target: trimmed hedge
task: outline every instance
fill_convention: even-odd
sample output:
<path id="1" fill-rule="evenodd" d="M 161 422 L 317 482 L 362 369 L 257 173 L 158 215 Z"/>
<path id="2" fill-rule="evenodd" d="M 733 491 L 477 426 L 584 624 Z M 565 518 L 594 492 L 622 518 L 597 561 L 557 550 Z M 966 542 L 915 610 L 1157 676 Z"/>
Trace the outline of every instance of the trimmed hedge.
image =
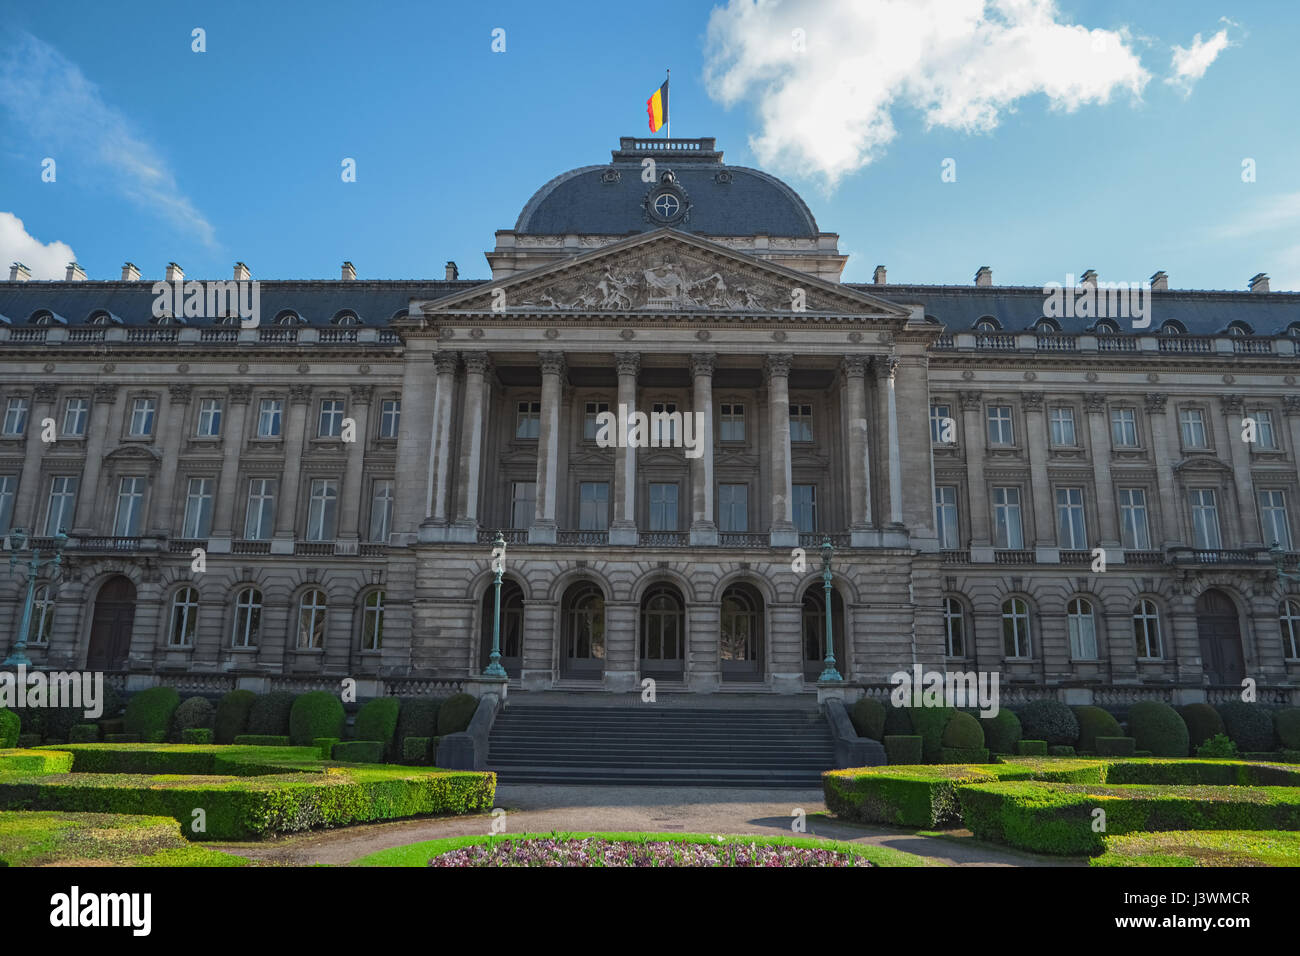
<path id="1" fill-rule="evenodd" d="M 887 717 L 885 705 L 876 698 L 863 697 L 855 703 L 850 713 L 851 720 L 859 736 L 879 741 L 883 736 Z"/>
<path id="2" fill-rule="evenodd" d="M 6 708 L 0 708 L 0 749 L 8 749 L 17 746 L 19 736 L 21 732 L 21 721 L 19 715 Z"/>
<path id="3" fill-rule="evenodd" d="M 232 743 L 238 746 L 261 746 L 284 747 L 291 746 L 291 739 L 286 735 L 272 735 L 246 734 L 237 736 Z"/>
<path id="4" fill-rule="evenodd" d="M 940 750 L 940 763 L 945 764 L 989 764 L 991 759 L 988 749 L 983 747 L 975 748 L 957 748 L 944 746 Z"/>
<path id="5" fill-rule="evenodd" d="M 1226 730 L 1223 719 L 1213 707 L 1206 703 L 1194 703 L 1177 708 L 1188 729 L 1190 745 L 1193 749 L 1218 734 L 1225 734 Z"/>
<path id="6" fill-rule="evenodd" d="M 431 737 L 413 737 L 409 736 L 402 739 L 402 757 L 403 763 L 413 765 L 424 765 L 429 763 Z"/>
<path id="7" fill-rule="evenodd" d="M 1273 751 L 1276 747 L 1272 716 L 1266 708 L 1256 703 L 1250 704 L 1239 701 L 1231 701 L 1218 706 L 1217 710 L 1223 721 L 1226 735 L 1238 746 L 1239 751 L 1245 752 L 1258 751 Z"/>
<path id="8" fill-rule="evenodd" d="M 125 722 L 123 718 L 119 717 L 98 721 L 101 734 L 105 735 L 113 733 L 123 733 L 125 730 Z"/>
<path id="9" fill-rule="evenodd" d="M 103 742 L 120 744 L 129 743 L 141 743 L 140 736 L 134 733 L 105 733 Z"/>
<path id="10" fill-rule="evenodd" d="M 886 717 L 882 737 L 882 743 L 885 736 L 912 736 L 915 731 L 911 718 L 910 708 L 894 706 L 892 702 L 886 709 Z"/>
<path id="11" fill-rule="evenodd" d="M 976 751 L 984 749 L 985 739 L 984 732 L 978 719 L 966 713 L 959 712 L 954 714 L 942 732 L 941 746 L 944 750 L 955 749 Z M 944 763 L 950 762 L 945 756 Z"/>
<path id="12" fill-rule="evenodd" d="M 411 698 L 403 700 L 399 714 L 397 728 L 395 733 L 396 739 L 401 740 L 408 736 L 421 737 L 433 737 L 438 735 L 438 713 L 443 700 L 438 698 Z"/>
<path id="13" fill-rule="evenodd" d="M 265 695 L 256 695 L 249 712 L 246 728 L 246 734 L 266 736 L 288 736 L 290 732 L 290 721 L 295 695 L 288 692 L 273 692 Z"/>
<path id="14" fill-rule="evenodd" d="M 1027 740 L 1023 739 L 1018 742 L 1018 747 L 1017 751 L 1019 756 L 1046 756 L 1048 752 L 1048 745 L 1046 741 L 1042 740 Z"/>
<path id="15" fill-rule="evenodd" d="M 291 743 L 296 746 L 309 746 L 314 738 L 330 736 L 342 738 L 346 715 L 341 699 L 334 693 L 323 691 L 311 691 L 298 696 L 294 701 L 290 710 L 289 733 Z"/>
<path id="16" fill-rule="evenodd" d="M 915 734 L 923 738 L 923 758 L 926 763 L 937 763 L 941 760 L 942 739 L 944 731 L 956 712 L 954 708 L 945 706 L 912 708 L 911 719 Z"/>
<path id="17" fill-rule="evenodd" d="M 1276 737 L 1280 744 L 1281 749 L 1300 750 L 1300 708 L 1285 708 L 1274 713 L 1274 727 Z"/>
<path id="18" fill-rule="evenodd" d="M 1014 712 L 1007 708 L 1000 708 L 996 714 L 988 717 L 978 717 L 985 734 L 985 743 L 994 754 L 1013 754 L 1017 752 L 1017 745 L 1023 734 L 1022 726 L 1019 719 Z"/>
<path id="19" fill-rule="evenodd" d="M 74 759 L 72 754 L 65 751 L 56 751 L 21 749 L 0 754 L 0 777 L 7 775 L 46 774 L 57 774 L 68 773 L 72 771 Z"/>
<path id="20" fill-rule="evenodd" d="M 125 719 L 125 732 L 137 735 L 143 742 L 162 742 L 167 740 L 175 712 L 180 704 L 180 697 L 176 690 L 170 687 L 154 687 L 135 693 L 126 704 Z"/>
<path id="21" fill-rule="evenodd" d="M 357 715 L 354 727 L 354 738 L 363 741 L 380 741 L 383 745 L 383 759 L 387 761 L 394 756 L 394 741 L 401 708 L 401 701 L 396 697 L 374 698 L 362 706 Z"/>
<path id="22" fill-rule="evenodd" d="M 1048 745 L 1048 755 L 1054 757 L 1072 757 L 1076 756 L 1076 751 L 1074 747 L 1063 745 Z"/>
<path id="23" fill-rule="evenodd" d="M 300 772 L 322 772 L 323 762 L 318 753 L 309 748 L 215 745 L 159 745 L 143 744 L 125 745 L 85 744 L 81 745 L 58 745 L 39 752 L 65 752 L 72 760 L 71 772 L 109 774 L 185 774 L 243 776 L 273 775 Z"/>
<path id="24" fill-rule="evenodd" d="M 79 724 L 72 727 L 69 734 L 69 743 L 91 743 L 98 742 L 100 730 L 96 724 Z"/>
<path id="25" fill-rule="evenodd" d="M 185 731 L 193 729 L 213 728 L 215 721 L 215 706 L 204 697 L 194 696 L 183 701 L 177 708 L 173 716 L 173 739 L 186 742 L 184 736 Z"/>
<path id="26" fill-rule="evenodd" d="M 40 735 L 32 733 L 20 733 L 17 739 L 17 748 L 35 747 L 41 743 Z"/>
<path id="27" fill-rule="evenodd" d="M 438 736 L 444 736 L 466 730 L 476 711 L 479 701 L 471 695 L 459 693 L 448 698 L 443 702 L 438 711 Z"/>
<path id="28" fill-rule="evenodd" d="M 382 761 L 384 746 L 381 741 L 356 740 L 358 741 L 342 741 L 334 745 L 331 754 L 333 760 L 344 762 L 371 764 L 376 764 Z"/>
<path id="29" fill-rule="evenodd" d="M 225 694 L 217 704 L 214 721 L 214 737 L 217 744 L 232 744 L 236 736 L 247 733 L 249 716 L 257 695 L 247 690 L 235 690 Z"/>
<path id="30" fill-rule="evenodd" d="M 955 794 L 955 786 L 962 782 L 995 781 L 1005 776 L 1014 779 L 1029 779 L 1032 772 L 1024 768 L 990 765 L 978 768 L 940 765 L 936 766 L 879 767 L 829 771 L 823 774 L 823 788 L 826 806 L 838 817 L 859 822 L 923 828 L 948 826 L 961 821 Z M 886 737 L 886 747 L 890 740 L 915 740 L 919 750 L 919 737 Z"/>
<path id="31" fill-rule="evenodd" d="M 1097 706 L 1085 705 L 1072 708 L 1079 726 L 1078 750 L 1085 752 L 1097 752 L 1096 737 L 1121 737 L 1123 733 L 1120 723 L 1109 711 Z"/>
<path id="32" fill-rule="evenodd" d="M 1148 750 L 1158 757 L 1187 757 L 1189 752 L 1189 736 L 1187 726 L 1174 708 L 1162 702 L 1154 701 L 1142 701 L 1131 706 L 1128 713 L 1128 735 L 1134 738 L 1138 749 Z"/>
<path id="33" fill-rule="evenodd" d="M 319 755 L 322 759 L 330 759 L 335 744 L 341 742 L 341 738 L 335 737 L 319 737 L 313 739 L 312 746 L 318 751 Z"/>
<path id="34" fill-rule="evenodd" d="M 888 764 L 893 765 L 917 765 L 921 763 L 923 758 L 923 741 L 920 736 L 912 735 L 886 735 L 882 740 L 886 753 Z"/>
<path id="35" fill-rule="evenodd" d="M 1041 740 L 1050 745 L 1074 745 L 1079 737 L 1079 725 L 1074 713 L 1067 705 L 1055 700 L 1035 700 L 1024 706 L 1018 713 L 1025 739 Z"/>
<path id="36" fill-rule="evenodd" d="M 193 727 L 185 729 L 181 733 L 182 743 L 200 745 L 211 744 L 213 741 L 213 730 L 207 727 Z"/>
<path id="37" fill-rule="evenodd" d="M 1099 756 L 1113 756 L 1130 757 L 1135 755 L 1136 749 L 1136 740 L 1130 737 L 1116 736 L 1104 736 L 1095 738 L 1096 751 Z"/>

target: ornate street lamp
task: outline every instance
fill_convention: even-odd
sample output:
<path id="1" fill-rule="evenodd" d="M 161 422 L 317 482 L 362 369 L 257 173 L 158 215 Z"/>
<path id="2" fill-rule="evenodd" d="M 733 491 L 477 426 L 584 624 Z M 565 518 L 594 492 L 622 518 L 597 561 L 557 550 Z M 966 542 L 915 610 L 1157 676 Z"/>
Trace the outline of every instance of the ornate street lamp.
<path id="1" fill-rule="evenodd" d="M 1269 554 L 1273 561 L 1279 579 L 1291 581 L 1300 581 L 1300 567 L 1290 570 L 1285 567 L 1285 559 L 1286 553 L 1281 547 L 1279 543 L 1275 541 L 1269 549 Z"/>
<path id="2" fill-rule="evenodd" d="M 53 557 L 41 558 L 39 548 L 33 548 L 30 557 L 23 562 L 28 570 L 27 586 L 23 612 L 16 642 L 11 652 L 0 665 L 6 667 L 28 667 L 32 664 L 25 653 L 33 609 L 35 589 L 39 571 L 44 567 L 53 567 L 52 580 L 58 576 L 58 570 L 62 562 L 62 553 L 68 539 L 66 533 L 62 530 L 54 537 L 55 549 Z M 26 530 L 16 527 L 9 534 L 11 551 L 10 570 L 11 576 L 20 562 L 19 552 L 25 550 L 28 540 Z"/>
<path id="3" fill-rule="evenodd" d="M 507 678 L 508 674 L 500 662 L 500 612 L 502 579 L 504 571 L 504 557 L 506 544 L 502 532 L 498 531 L 495 539 L 493 552 L 494 590 L 493 640 L 489 663 L 484 672 L 484 676 L 498 678 Z"/>
<path id="4" fill-rule="evenodd" d="M 843 681 L 842 676 L 835 667 L 835 659 L 833 653 L 832 577 L 831 567 L 833 548 L 829 537 L 825 537 L 822 545 L 823 583 L 824 587 L 826 631 L 826 644 L 825 667 L 818 681 Z"/>

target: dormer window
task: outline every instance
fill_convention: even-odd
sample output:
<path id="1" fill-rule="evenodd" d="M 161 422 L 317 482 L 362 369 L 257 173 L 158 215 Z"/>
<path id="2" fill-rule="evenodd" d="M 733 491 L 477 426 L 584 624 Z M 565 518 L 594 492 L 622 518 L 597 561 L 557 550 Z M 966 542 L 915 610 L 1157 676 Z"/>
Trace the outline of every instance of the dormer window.
<path id="1" fill-rule="evenodd" d="M 111 319 L 108 313 L 100 311 L 92 314 L 88 321 L 88 325 L 102 327 L 110 324 Z"/>
<path id="2" fill-rule="evenodd" d="M 1094 327 L 1094 331 L 1100 334 L 1117 334 L 1119 330 L 1117 324 L 1110 320 L 1100 320 Z"/>
<path id="3" fill-rule="evenodd" d="M 338 313 L 332 320 L 332 325 L 343 327 L 355 327 L 362 324 L 359 318 L 354 312 L 347 311 Z"/>
<path id="4" fill-rule="evenodd" d="M 1286 336 L 1293 338 L 1300 338 L 1300 322 L 1293 323 L 1286 328 Z"/>
<path id="5" fill-rule="evenodd" d="M 1052 334 L 1060 332 L 1059 324 L 1049 318 L 1042 318 L 1035 324 L 1034 329 L 1038 334 Z"/>
<path id="6" fill-rule="evenodd" d="M 30 320 L 30 325 L 41 326 L 52 326 L 55 322 L 53 314 L 47 310 L 42 310 L 33 314 Z"/>
<path id="7" fill-rule="evenodd" d="M 1186 333 L 1186 329 L 1178 322 L 1174 320 L 1169 320 L 1163 324 L 1160 330 L 1160 334 L 1171 336 L 1181 335 Z"/>
<path id="8" fill-rule="evenodd" d="M 236 326 L 240 325 L 240 316 L 227 314 L 222 316 L 217 317 L 214 321 L 214 325 L 223 327 Z"/>
<path id="9" fill-rule="evenodd" d="M 987 316 L 980 319 L 975 326 L 976 331 L 982 333 L 991 333 L 999 330 L 999 326 L 996 319 Z"/>
<path id="10" fill-rule="evenodd" d="M 1227 334 L 1231 336 L 1241 336 L 1252 335 L 1253 331 L 1250 326 L 1243 322 L 1239 321 L 1235 321 L 1228 326 L 1227 330 Z"/>
<path id="11" fill-rule="evenodd" d="M 279 326 L 292 327 L 302 324 L 300 316 L 291 310 L 287 310 L 278 314 L 274 323 Z"/>

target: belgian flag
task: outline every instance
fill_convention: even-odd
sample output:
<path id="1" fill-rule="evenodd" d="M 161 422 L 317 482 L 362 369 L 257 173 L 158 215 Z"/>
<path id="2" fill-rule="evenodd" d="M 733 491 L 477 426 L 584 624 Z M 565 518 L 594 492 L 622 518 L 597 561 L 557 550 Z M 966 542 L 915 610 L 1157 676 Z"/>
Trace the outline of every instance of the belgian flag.
<path id="1" fill-rule="evenodd" d="M 656 133 L 668 123 L 669 117 L 669 83 L 667 78 L 659 89 L 647 100 L 647 111 L 649 119 L 649 128 L 652 133 Z"/>

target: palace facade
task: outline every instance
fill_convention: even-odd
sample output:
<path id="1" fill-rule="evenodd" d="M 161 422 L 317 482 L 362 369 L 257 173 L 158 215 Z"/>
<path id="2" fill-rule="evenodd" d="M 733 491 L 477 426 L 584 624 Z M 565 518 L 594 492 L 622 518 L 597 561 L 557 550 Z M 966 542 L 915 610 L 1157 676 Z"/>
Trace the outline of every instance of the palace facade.
<path id="1" fill-rule="evenodd" d="M 825 668 L 825 615 L 830 611 L 836 667 L 851 685 L 879 689 L 897 669 L 992 670 L 1027 695 L 1079 688 L 1101 701 L 1214 699 L 1249 678 L 1281 700 L 1300 685 L 1300 590 L 1276 573 L 1275 560 L 1295 568 L 1300 437 L 1300 295 L 1273 293 L 1261 274 L 1242 292 L 1175 291 L 1156 273 L 1147 318 L 1047 317 L 1043 289 L 996 286 L 987 267 L 966 287 L 891 284 L 881 266 L 870 285 L 840 282 L 846 258 L 789 186 L 758 170 L 726 165 L 712 139 L 624 140 L 608 162 L 572 170 L 545 183 L 487 254 L 492 280 L 404 281 L 360 280 L 347 262 L 338 281 L 261 281 L 257 327 L 233 314 L 155 316 L 155 285 L 128 263 L 119 282 L 87 281 L 74 263 L 65 282 L 30 281 L 18 263 L 0 289 L 0 533 L 19 527 L 45 552 L 66 529 L 62 575 L 38 580 L 26 652 L 40 667 L 101 669 L 136 687 L 159 679 L 196 688 L 331 683 L 347 675 L 399 688 L 455 686 L 483 670 L 491 641 L 493 538 L 506 539 L 501 654 L 513 686 L 630 691 L 652 676 L 661 690 L 810 692 Z M 613 447 L 599 438 L 602 412 L 647 414 L 649 440 Z M 0 639 L 13 646 L 27 584 L 21 572 L 0 579 Z M 686 414 L 704 424 L 697 450 L 681 448 Z M 823 592 L 822 550 L 832 544 L 830 608 Z M 1086 271 L 1073 293 L 1107 285 Z"/>

